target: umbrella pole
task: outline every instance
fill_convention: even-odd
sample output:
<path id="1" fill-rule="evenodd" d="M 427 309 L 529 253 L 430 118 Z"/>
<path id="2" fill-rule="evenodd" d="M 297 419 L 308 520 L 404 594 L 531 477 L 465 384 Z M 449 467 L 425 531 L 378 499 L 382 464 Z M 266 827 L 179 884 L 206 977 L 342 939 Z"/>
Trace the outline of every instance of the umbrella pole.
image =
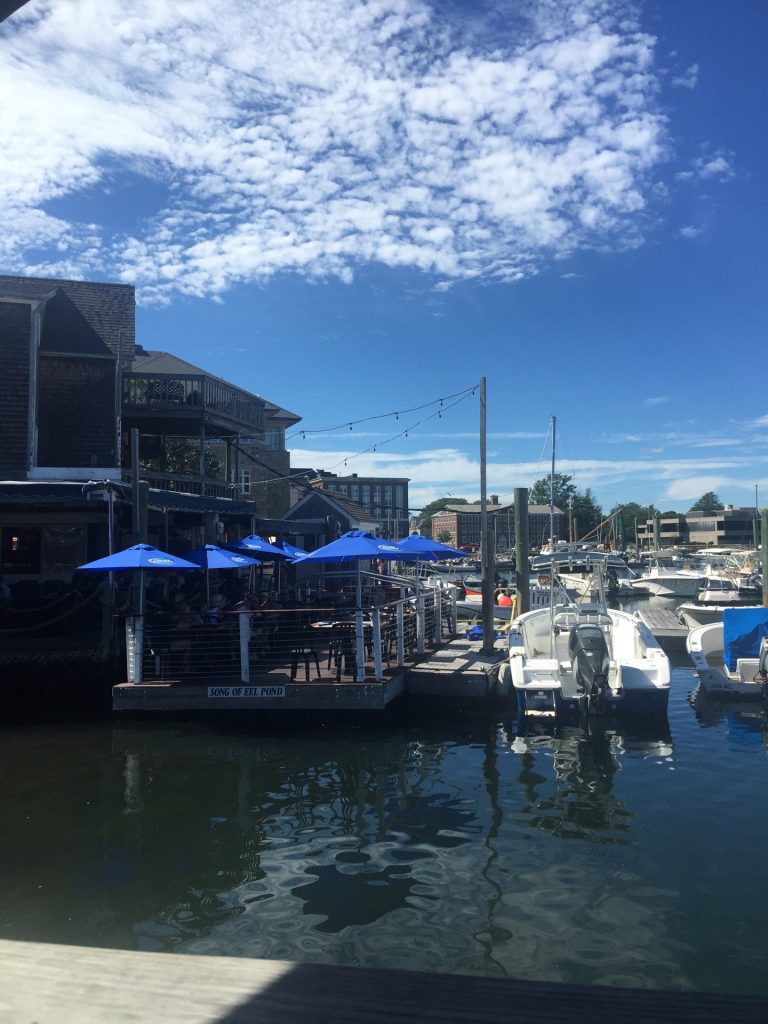
<path id="1" fill-rule="evenodd" d="M 138 613 L 135 618 L 134 639 L 134 663 L 133 680 L 134 684 L 141 684 L 143 680 L 142 674 L 142 670 L 144 638 L 144 610 L 145 606 L 144 591 L 144 569 L 141 567 L 139 575 Z"/>
<path id="2" fill-rule="evenodd" d="M 356 563 L 357 568 L 356 587 L 356 604 L 355 621 L 356 627 L 355 631 L 356 635 L 356 657 L 357 673 L 356 678 L 358 682 L 364 681 L 365 676 L 364 653 L 363 618 L 362 613 L 362 575 L 359 559 Z"/>

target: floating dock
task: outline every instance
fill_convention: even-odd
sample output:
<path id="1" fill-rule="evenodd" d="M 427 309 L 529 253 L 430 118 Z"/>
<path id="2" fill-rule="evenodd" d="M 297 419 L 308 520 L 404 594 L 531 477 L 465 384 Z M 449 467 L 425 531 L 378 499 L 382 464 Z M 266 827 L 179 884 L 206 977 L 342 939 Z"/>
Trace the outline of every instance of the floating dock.
<path id="1" fill-rule="evenodd" d="M 646 625 L 663 647 L 683 647 L 689 632 L 688 628 L 679 620 L 675 612 L 668 608 L 655 608 L 645 608 L 637 613 L 642 622 Z"/>
<path id="2" fill-rule="evenodd" d="M 607 1024 L 719 1024 L 763 1024 L 768 1017 L 768 1000 L 758 997 L 571 985 L 507 979 L 327 965 L 247 958 L 130 951 L 0 940 L 0 1022 L 11 1024 L 30 1022 L 65 1024 L 211 1024 L 307 1024 L 395 1022 L 409 1024 L 439 1021 L 444 1024 Z"/>

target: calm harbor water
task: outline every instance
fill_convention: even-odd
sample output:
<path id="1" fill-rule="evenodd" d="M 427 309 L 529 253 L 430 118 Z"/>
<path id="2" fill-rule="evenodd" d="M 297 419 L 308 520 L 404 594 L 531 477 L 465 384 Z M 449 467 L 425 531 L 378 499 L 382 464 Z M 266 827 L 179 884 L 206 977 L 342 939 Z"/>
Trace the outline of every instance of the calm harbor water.
<path id="1" fill-rule="evenodd" d="M 692 706 L 695 676 L 681 666 L 674 673 L 668 720 L 651 729 L 522 735 L 512 716 L 412 716 L 367 727 L 314 723 L 283 729 L 255 724 L 94 723 L 0 728 L 0 765 L 3 841 L 0 845 L 0 937 L 136 949 L 390 967 L 569 982 L 768 994 L 765 882 L 768 845 L 766 717 L 759 707 Z"/>

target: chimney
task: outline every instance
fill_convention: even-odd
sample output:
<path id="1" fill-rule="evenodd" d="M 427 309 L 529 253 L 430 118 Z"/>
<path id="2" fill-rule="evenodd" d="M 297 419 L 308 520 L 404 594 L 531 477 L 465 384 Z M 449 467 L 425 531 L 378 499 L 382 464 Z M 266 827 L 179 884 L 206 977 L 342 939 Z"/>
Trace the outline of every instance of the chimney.
<path id="1" fill-rule="evenodd" d="M 497 495 L 492 495 L 494 494 L 490 495 L 490 504 L 493 505 L 498 505 L 499 503 L 499 496 Z"/>

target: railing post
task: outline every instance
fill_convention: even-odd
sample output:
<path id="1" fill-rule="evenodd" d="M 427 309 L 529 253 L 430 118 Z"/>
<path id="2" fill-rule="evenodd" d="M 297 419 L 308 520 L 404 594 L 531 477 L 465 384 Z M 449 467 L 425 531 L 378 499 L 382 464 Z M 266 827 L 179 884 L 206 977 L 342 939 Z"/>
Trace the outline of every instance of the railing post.
<path id="1" fill-rule="evenodd" d="M 365 678 L 365 668 L 364 657 L 365 653 L 364 644 L 364 630 L 362 609 L 358 608 L 355 614 L 356 652 L 356 682 L 363 682 Z"/>
<path id="2" fill-rule="evenodd" d="M 402 600 L 398 602 L 396 612 L 396 635 L 397 657 L 397 663 L 398 667 L 403 667 L 405 660 L 404 629 L 404 604 Z"/>
<path id="3" fill-rule="evenodd" d="M 126 655 L 126 674 L 127 682 L 131 683 L 135 683 L 135 634 L 134 621 L 133 617 L 126 617 L 125 622 L 126 644 L 125 643 Z"/>
<path id="4" fill-rule="evenodd" d="M 238 616 L 239 620 L 240 667 L 241 673 L 241 681 L 248 683 L 250 678 L 249 643 L 251 635 L 250 614 L 241 612 Z"/>
<path id="5" fill-rule="evenodd" d="M 140 685 L 143 680 L 143 658 L 144 636 L 144 615 L 137 615 L 134 619 L 134 660 L 133 681 L 135 685 Z"/>
<path id="6" fill-rule="evenodd" d="M 424 593 L 420 590 L 417 597 L 417 652 L 422 655 L 425 650 L 425 606 Z"/>
<path id="7" fill-rule="evenodd" d="M 433 635 L 435 646 L 440 644 L 442 637 L 442 596 L 439 587 L 433 588 L 434 598 L 434 622 Z"/>
<path id="8" fill-rule="evenodd" d="M 381 622 L 381 614 L 379 608 L 374 608 L 372 615 L 372 635 L 374 658 L 374 674 L 377 681 L 383 681 L 382 647 Z"/>

